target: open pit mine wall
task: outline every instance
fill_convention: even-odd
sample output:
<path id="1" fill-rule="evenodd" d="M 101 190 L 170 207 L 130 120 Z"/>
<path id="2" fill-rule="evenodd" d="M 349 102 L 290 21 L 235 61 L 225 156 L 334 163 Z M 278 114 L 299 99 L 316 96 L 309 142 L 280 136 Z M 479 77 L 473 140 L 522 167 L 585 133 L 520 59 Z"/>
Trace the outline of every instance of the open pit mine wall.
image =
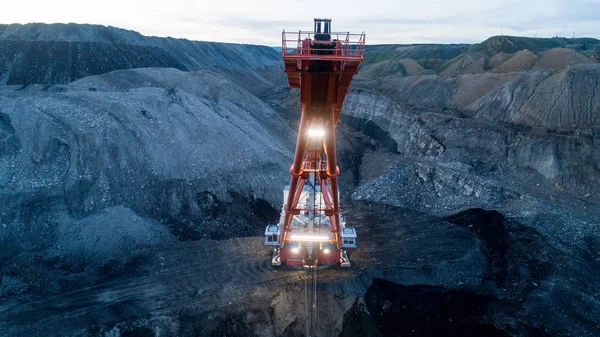
<path id="1" fill-rule="evenodd" d="M 257 93 L 275 84 L 285 84 L 285 77 L 273 70 L 282 68 L 281 55 L 272 48 L 264 46 L 196 41 L 184 39 L 153 37 L 144 36 L 134 31 L 97 25 L 63 24 L 35 24 L 22 24 L 0 25 L 0 84 L 18 85 L 39 84 L 49 85 L 56 84 L 64 84 L 91 75 L 97 75 L 116 70 L 147 67 L 167 67 L 182 70 L 198 70 L 202 68 L 219 69 L 223 75 L 238 83 L 245 84 L 250 91 Z"/>
<path id="2" fill-rule="evenodd" d="M 448 170 L 468 173 L 462 177 L 447 177 L 441 180 L 463 180 L 461 190 L 468 195 L 476 193 L 478 189 L 467 182 L 475 176 L 500 178 L 514 175 L 541 179 L 560 192 L 564 191 L 580 197 L 598 192 L 600 184 L 600 144 L 597 140 L 600 133 L 600 87 L 597 82 L 600 77 L 600 64 L 587 64 L 567 68 L 561 71 L 536 71 L 506 74 L 473 74 L 454 77 L 424 76 L 384 79 L 378 86 L 377 93 L 370 90 L 371 82 L 358 82 L 345 101 L 343 121 L 379 141 L 394 152 L 411 159 L 414 171 L 423 179 L 433 174 L 431 170 Z M 523 184 L 535 184 L 536 179 L 529 181 L 523 177 Z"/>

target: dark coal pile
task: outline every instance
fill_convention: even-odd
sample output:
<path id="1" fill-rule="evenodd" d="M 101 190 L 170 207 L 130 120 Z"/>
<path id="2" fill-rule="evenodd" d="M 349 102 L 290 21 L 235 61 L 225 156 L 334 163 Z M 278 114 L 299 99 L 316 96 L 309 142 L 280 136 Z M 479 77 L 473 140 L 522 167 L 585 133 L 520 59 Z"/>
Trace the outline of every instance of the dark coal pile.
<path id="1" fill-rule="evenodd" d="M 511 336 L 509 332 L 496 328 L 493 323 L 493 316 L 500 315 L 501 310 L 506 310 L 498 300 L 493 298 L 461 291 L 450 291 L 441 287 L 421 286 L 402 286 L 384 280 L 374 279 L 372 284 L 367 290 L 364 300 L 365 304 L 355 304 L 346 315 L 343 330 L 340 336 L 452 336 L 474 337 L 479 336 L 504 337 Z M 542 332 L 531 334 L 535 329 L 531 329 L 528 336 L 548 336 Z"/>

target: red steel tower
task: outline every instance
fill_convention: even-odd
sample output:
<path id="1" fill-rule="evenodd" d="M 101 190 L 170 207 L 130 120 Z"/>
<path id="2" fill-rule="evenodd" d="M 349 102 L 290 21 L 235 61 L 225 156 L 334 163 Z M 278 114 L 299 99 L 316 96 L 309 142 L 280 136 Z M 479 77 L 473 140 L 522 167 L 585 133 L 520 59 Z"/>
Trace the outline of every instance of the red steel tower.
<path id="1" fill-rule="evenodd" d="M 282 32 L 282 52 L 284 67 L 291 88 L 300 88 L 300 100 L 302 113 L 299 125 L 294 161 L 290 169 L 291 177 L 289 185 L 284 190 L 283 207 L 279 223 L 267 226 L 265 244 L 274 246 L 273 265 L 288 264 L 310 266 L 341 263 L 345 268 L 350 265 L 345 248 L 356 248 L 356 234 L 354 228 L 347 226 L 340 212 L 338 182 L 339 169 L 337 165 L 335 127 L 340 116 L 342 105 L 353 75 L 357 73 L 359 64 L 364 59 L 365 33 L 357 34 L 331 32 L 331 19 L 314 19 L 314 31 Z"/>

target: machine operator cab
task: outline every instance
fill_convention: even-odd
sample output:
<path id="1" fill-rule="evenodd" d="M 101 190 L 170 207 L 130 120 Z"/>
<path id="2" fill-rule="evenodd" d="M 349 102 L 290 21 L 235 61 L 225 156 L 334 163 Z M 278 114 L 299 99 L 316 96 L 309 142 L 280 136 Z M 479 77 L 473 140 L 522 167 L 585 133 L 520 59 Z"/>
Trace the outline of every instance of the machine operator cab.
<path id="1" fill-rule="evenodd" d="M 264 244 L 273 247 L 272 266 L 289 265 L 306 266 L 329 265 L 338 264 L 342 267 L 350 267 L 350 263 L 346 249 L 356 248 L 356 232 L 354 228 L 347 225 L 344 217 L 340 215 L 341 235 L 341 248 L 336 243 L 331 228 L 331 220 L 324 210 L 311 210 L 312 205 L 319 205 L 323 203 L 323 196 L 319 185 L 314 186 L 309 182 L 304 187 L 299 199 L 298 207 L 303 210 L 294 215 L 290 225 L 291 231 L 285 244 L 281 248 L 281 235 L 285 214 L 285 205 L 289 192 L 289 186 L 285 186 L 283 193 L 283 203 L 279 223 L 269 223 L 264 231 L 265 239 Z"/>
<path id="2" fill-rule="evenodd" d="M 331 19 L 323 19 L 315 18 L 314 21 L 314 33 L 312 41 L 310 43 L 311 54 L 322 55 L 329 55 L 333 54 L 333 50 L 339 45 L 337 38 L 332 40 Z"/>
<path id="3" fill-rule="evenodd" d="M 314 21 L 314 40 L 317 41 L 330 41 L 331 39 L 331 19 L 321 19 L 315 18 Z"/>

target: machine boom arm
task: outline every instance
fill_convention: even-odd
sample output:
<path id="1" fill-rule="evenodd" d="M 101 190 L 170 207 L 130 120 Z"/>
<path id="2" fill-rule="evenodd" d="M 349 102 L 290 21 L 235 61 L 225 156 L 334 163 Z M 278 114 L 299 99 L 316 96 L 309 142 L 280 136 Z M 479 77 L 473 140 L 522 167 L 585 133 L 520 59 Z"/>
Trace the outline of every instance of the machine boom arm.
<path id="1" fill-rule="evenodd" d="M 339 169 L 337 165 L 335 127 L 339 119 L 341 108 L 351 80 L 364 56 L 364 33 L 355 35 L 347 33 L 333 33 L 329 31 L 331 20 L 326 20 L 325 30 L 321 32 L 320 25 L 317 32 L 317 21 L 322 19 L 315 19 L 315 32 L 298 32 L 297 44 L 296 48 L 288 48 L 287 43 L 294 40 L 288 39 L 285 30 L 283 34 L 282 53 L 290 86 L 301 90 L 300 98 L 302 113 L 299 124 L 294 161 L 290 169 L 289 193 L 284 206 L 285 216 L 281 228 L 281 248 L 289 241 L 289 235 L 292 230 L 291 223 L 295 214 L 299 214 L 298 201 L 310 173 L 315 173 L 323 195 L 325 215 L 330 217 L 334 243 L 341 249 L 342 243 L 338 186 Z M 311 155 L 307 155 L 309 151 L 313 151 Z"/>

